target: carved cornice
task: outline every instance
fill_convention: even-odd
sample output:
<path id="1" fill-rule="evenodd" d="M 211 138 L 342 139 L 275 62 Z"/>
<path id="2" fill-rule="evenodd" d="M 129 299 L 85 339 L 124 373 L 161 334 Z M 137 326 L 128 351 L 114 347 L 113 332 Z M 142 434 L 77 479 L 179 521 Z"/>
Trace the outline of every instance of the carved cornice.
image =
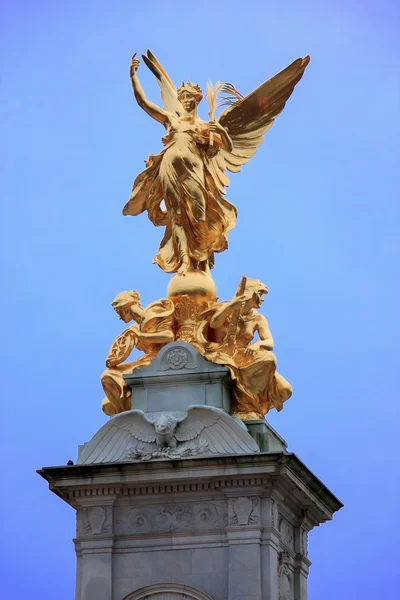
<path id="1" fill-rule="evenodd" d="M 190 494 L 196 496 L 219 490 L 222 496 L 234 496 L 237 489 L 240 495 L 274 497 L 282 508 L 286 506 L 292 515 L 303 515 L 304 525 L 307 529 L 332 518 L 332 513 L 340 509 L 342 505 L 335 497 L 293 454 L 273 453 L 262 453 L 250 455 L 213 457 L 168 461 L 161 460 L 143 464 L 142 462 L 114 463 L 99 465 L 80 465 L 45 468 L 38 472 L 48 481 L 50 489 L 75 508 L 97 504 L 102 505 L 112 502 L 129 502 L 130 496 L 137 499 L 170 494 Z M 290 490 L 294 490 L 289 500 Z"/>

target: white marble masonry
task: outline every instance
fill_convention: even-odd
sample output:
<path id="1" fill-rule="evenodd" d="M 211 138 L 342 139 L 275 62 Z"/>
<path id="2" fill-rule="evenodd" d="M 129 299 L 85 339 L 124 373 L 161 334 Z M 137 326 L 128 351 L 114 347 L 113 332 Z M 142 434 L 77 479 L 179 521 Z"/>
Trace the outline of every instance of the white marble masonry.
<path id="1" fill-rule="evenodd" d="M 249 455 L 131 462 L 44 468 L 40 473 L 49 483 L 50 487 L 77 511 L 77 529 L 75 543 L 77 558 L 76 600 L 167 600 L 189 598 L 209 600 L 307 600 L 306 581 L 310 564 L 307 552 L 307 535 L 313 527 L 331 518 L 342 505 L 292 453 L 270 452 Z"/>

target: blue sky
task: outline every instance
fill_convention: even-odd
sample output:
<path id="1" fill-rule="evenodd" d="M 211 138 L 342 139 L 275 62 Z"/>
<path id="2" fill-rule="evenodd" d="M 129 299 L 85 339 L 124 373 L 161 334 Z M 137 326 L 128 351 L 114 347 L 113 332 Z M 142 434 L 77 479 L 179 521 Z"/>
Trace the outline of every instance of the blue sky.
<path id="1" fill-rule="evenodd" d="M 122 328 L 110 305 L 119 290 L 139 289 L 144 304 L 165 296 L 168 276 L 152 263 L 162 233 L 143 216 L 135 218 L 121 217 L 134 177 L 143 169 L 144 159 L 160 150 L 163 129 L 136 106 L 130 87 L 128 71 L 131 53 L 152 49 L 177 84 L 189 78 L 204 87 L 207 79 L 230 81 L 245 95 L 299 56 L 312 55 L 307 72 L 256 156 L 231 181 L 227 196 L 239 209 L 238 223 L 229 240 L 229 251 L 217 256 L 213 274 L 221 300 L 232 296 L 242 275 L 263 279 L 270 291 L 263 308 L 275 339 L 279 370 L 293 384 L 294 394 L 282 413 L 269 415 L 270 422 L 289 443 L 289 447 L 346 505 L 330 522 L 310 534 L 309 600 L 397 599 L 397 553 L 399 494 L 398 442 L 399 234 L 399 53 L 399 4 L 389 0 L 211 2 L 135 2 L 15 0 L 1 3 L 1 176 L 2 186 L 1 252 L 3 292 L 1 296 L 3 427 L 1 445 L 4 490 L 1 496 L 4 535 L 1 580 L 5 600 L 32 598 L 67 600 L 73 597 L 75 560 L 73 547 L 74 511 L 51 493 L 34 470 L 43 466 L 65 464 L 106 420 L 100 410 L 102 395 L 99 378 L 111 342 Z M 143 63 L 138 74 L 149 97 L 158 102 L 158 88 Z M 206 118 L 206 103 L 199 112 Z"/>

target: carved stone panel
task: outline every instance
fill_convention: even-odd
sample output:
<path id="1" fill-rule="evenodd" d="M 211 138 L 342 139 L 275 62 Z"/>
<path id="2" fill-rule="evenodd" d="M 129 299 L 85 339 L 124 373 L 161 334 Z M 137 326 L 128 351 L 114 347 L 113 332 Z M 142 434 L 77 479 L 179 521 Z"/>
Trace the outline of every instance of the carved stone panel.
<path id="1" fill-rule="evenodd" d="M 271 500 L 271 526 L 275 528 L 278 528 L 279 523 L 279 519 L 278 504 L 276 500 L 272 499 Z"/>
<path id="2" fill-rule="evenodd" d="M 192 503 L 133 508 L 126 511 L 121 507 L 116 510 L 116 535 L 160 533 L 187 531 L 205 531 L 224 528 L 227 524 L 227 511 L 226 502 L 222 501 L 197 504 Z"/>
<path id="3" fill-rule="evenodd" d="M 278 571 L 279 579 L 279 600 L 292 600 L 292 580 L 290 568 L 289 569 L 290 559 L 289 555 L 286 551 L 280 552 L 279 561 Z"/>
<path id="4" fill-rule="evenodd" d="M 260 498 L 256 496 L 254 497 L 245 497 L 231 498 L 229 501 L 229 524 L 241 526 L 260 523 Z"/>
<path id="5" fill-rule="evenodd" d="M 80 510 L 77 514 L 77 536 L 79 537 L 87 535 L 103 535 L 112 533 L 112 506 L 94 506 L 96 507 L 91 507 Z"/>
<path id="6" fill-rule="evenodd" d="M 308 555 L 308 535 L 306 530 L 302 529 L 300 529 L 300 546 L 301 552 L 306 558 Z"/>
<path id="7" fill-rule="evenodd" d="M 292 526 L 285 518 L 281 516 L 279 520 L 279 530 L 281 534 L 281 539 L 284 545 L 286 545 L 289 549 L 294 550 L 294 531 Z"/>

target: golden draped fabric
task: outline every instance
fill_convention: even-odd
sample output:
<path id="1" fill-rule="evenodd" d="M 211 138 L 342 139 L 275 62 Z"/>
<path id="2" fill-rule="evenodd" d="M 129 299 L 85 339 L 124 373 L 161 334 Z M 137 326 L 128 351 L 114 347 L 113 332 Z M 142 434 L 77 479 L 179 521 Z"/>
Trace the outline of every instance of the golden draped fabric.
<path id="1" fill-rule="evenodd" d="M 207 261 L 213 266 L 213 254 L 227 249 L 227 233 L 235 227 L 237 210 L 230 202 L 225 199 L 216 185 L 210 169 L 212 154 L 219 150 L 220 140 L 214 135 L 214 150 L 209 148 L 210 133 L 207 123 L 185 123 L 180 125 L 179 129 L 172 127 L 163 139 L 166 148 L 157 156 L 151 155 L 147 163 L 147 168 L 136 178 L 130 199 L 123 210 L 123 215 L 138 215 L 147 209 L 149 218 L 156 226 L 165 226 L 165 233 L 154 261 L 166 272 L 176 272 L 181 265 L 183 252 L 186 252 L 194 265 L 199 262 Z M 182 247 L 182 240 L 179 232 L 180 228 L 184 229 L 186 249 Z M 166 211 L 160 206 L 164 199 Z"/>
<path id="2" fill-rule="evenodd" d="M 236 336 L 236 343 L 231 352 L 223 342 L 230 327 L 231 315 L 227 320 L 217 331 L 210 326 L 211 320 L 216 311 L 220 309 L 222 303 L 216 303 L 215 307 L 209 309 L 203 313 L 203 319 L 199 326 L 196 347 L 203 355 L 207 359 L 216 364 L 226 365 L 230 370 L 234 382 L 233 393 L 233 402 L 231 408 L 231 414 L 245 420 L 258 418 L 263 419 L 270 409 L 274 408 L 278 411 L 282 410 L 283 404 L 292 394 L 291 386 L 276 370 L 276 358 L 272 351 L 251 343 L 255 329 L 257 312 L 253 310 L 248 319 L 239 318 Z"/>

